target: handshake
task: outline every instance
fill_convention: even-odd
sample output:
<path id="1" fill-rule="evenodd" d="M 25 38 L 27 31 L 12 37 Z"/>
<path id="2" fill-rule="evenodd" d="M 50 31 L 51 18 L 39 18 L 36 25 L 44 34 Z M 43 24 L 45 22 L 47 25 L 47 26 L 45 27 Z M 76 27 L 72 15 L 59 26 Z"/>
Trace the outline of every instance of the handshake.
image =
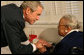
<path id="1" fill-rule="evenodd" d="M 50 48 L 51 46 L 52 48 L 52 45 L 46 41 L 42 39 L 40 39 L 35 43 L 34 43 L 41 54 L 42 53 L 43 53 L 47 51 L 46 47 Z"/>

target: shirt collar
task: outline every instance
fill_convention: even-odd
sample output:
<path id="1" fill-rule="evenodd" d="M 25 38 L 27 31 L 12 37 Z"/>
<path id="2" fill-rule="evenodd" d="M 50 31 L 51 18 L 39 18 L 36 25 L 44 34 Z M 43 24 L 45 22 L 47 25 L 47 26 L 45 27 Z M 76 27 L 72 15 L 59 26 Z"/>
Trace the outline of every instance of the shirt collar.
<path id="1" fill-rule="evenodd" d="M 74 29 L 72 30 L 65 35 L 65 36 L 69 34 L 74 31 L 77 31 L 78 33 L 79 29 Z"/>
<path id="2" fill-rule="evenodd" d="M 24 14 L 23 17 L 24 19 Z"/>

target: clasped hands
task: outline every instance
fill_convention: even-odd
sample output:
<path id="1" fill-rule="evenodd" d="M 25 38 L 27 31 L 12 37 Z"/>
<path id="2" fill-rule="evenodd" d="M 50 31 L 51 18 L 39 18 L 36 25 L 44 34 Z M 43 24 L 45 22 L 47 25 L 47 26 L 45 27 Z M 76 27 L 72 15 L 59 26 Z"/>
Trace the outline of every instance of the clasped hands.
<path id="1" fill-rule="evenodd" d="M 35 43 L 36 46 L 40 52 L 41 53 L 43 53 L 47 51 L 46 47 L 52 47 L 52 45 L 46 41 L 42 39 L 39 39 L 37 43 Z"/>

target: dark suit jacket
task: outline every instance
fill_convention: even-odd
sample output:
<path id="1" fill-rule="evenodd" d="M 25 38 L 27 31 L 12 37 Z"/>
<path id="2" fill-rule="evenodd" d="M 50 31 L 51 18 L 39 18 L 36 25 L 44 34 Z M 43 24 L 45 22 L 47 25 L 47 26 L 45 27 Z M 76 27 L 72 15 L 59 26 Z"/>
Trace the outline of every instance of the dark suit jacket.
<path id="1" fill-rule="evenodd" d="M 24 26 L 25 26 L 25 22 L 23 17 L 23 13 L 22 9 L 18 7 L 14 4 L 7 4 L 9 5 L 2 6 L 1 9 L 1 47 L 7 46 L 8 45 L 10 49 L 13 54 L 28 54 L 32 53 L 33 48 L 31 44 L 27 45 L 23 45 L 20 43 L 27 40 L 27 38 L 23 30 Z"/>
<path id="2" fill-rule="evenodd" d="M 64 38 L 60 43 L 55 46 L 54 54 L 71 54 L 71 50 L 73 47 L 77 47 L 78 48 L 83 49 L 83 32 L 79 32 L 81 31 L 77 32 L 75 31 L 71 33 L 64 37 Z"/>

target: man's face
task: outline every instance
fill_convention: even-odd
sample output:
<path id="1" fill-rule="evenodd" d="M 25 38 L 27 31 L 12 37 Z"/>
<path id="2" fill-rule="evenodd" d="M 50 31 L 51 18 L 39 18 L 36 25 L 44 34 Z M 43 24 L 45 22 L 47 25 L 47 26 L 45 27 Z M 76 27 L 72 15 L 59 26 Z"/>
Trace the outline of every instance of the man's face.
<path id="1" fill-rule="evenodd" d="M 26 12 L 28 13 L 25 18 L 26 18 L 26 21 L 30 24 L 32 24 L 38 20 L 39 20 L 39 16 L 41 15 L 42 11 L 42 7 L 38 6 L 36 11 L 32 12 L 30 9 L 30 12 Z"/>

